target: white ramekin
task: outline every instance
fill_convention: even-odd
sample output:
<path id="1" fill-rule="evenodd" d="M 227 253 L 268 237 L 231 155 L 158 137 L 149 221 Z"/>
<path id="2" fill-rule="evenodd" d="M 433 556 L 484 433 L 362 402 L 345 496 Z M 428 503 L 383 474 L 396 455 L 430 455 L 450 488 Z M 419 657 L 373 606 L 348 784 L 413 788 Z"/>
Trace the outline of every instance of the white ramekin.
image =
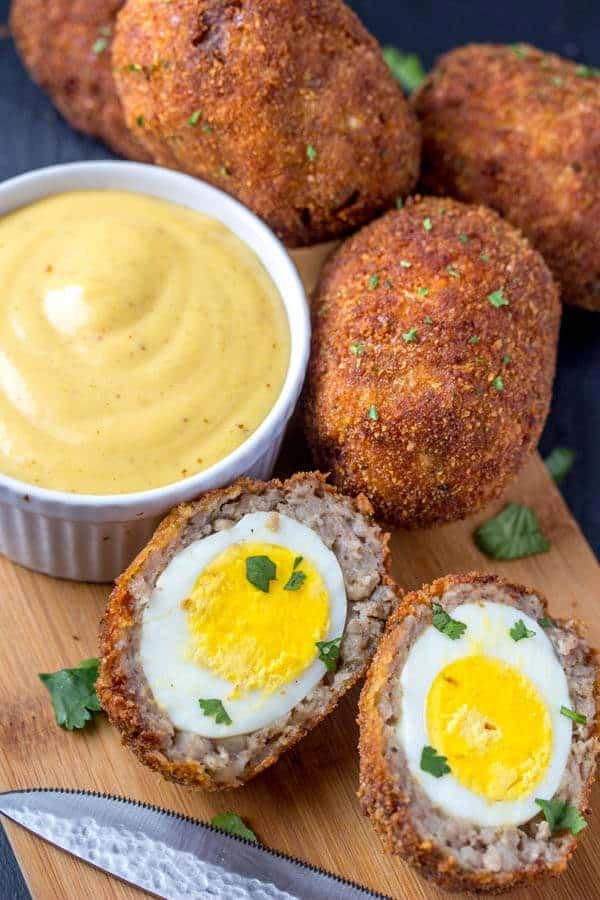
<path id="1" fill-rule="evenodd" d="M 219 190 L 199 180 L 159 167 L 126 162 L 102 161 L 48 167 L 11 179 L 0 185 L 0 216 L 49 195 L 78 190 L 113 189 L 145 194 L 168 200 L 212 216 L 226 225 L 254 251 L 277 286 L 287 313 L 291 338 L 291 354 L 285 382 L 275 404 L 261 425 L 241 446 L 217 464 L 200 473 L 164 487 L 129 494 L 105 495 L 83 495 L 44 489 L 0 474 L 0 552 L 23 566 L 55 576 L 85 581 L 107 582 L 118 575 L 148 539 L 160 518 L 169 508 L 208 489 L 224 486 L 243 474 L 262 479 L 270 477 L 285 431 L 301 391 L 309 354 L 310 324 L 307 299 L 299 275 L 284 247 L 265 224 L 241 204 Z"/>

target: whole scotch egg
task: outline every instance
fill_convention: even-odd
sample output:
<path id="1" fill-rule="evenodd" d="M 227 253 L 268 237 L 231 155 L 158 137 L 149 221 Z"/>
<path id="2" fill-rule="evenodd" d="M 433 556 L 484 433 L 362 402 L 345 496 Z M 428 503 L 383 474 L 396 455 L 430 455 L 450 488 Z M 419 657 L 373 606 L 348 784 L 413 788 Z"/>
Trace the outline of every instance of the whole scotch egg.
<path id="1" fill-rule="evenodd" d="M 584 815 L 595 773 L 598 750 L 595 658 L 574 622 L 558 622 L 547 615 L 545 601 L 535 592 L 483 574 L 445 577 L 407 597 L 394 616 L 372 664 L 360 701 L 360 795 L 363 807 L 391 851 L 402 856 L 447 889 L 499 891 L 538 876 L 563 871 L 586 824 Z"/>
<path id="2" fill-rule="evenodd" d="M 140 759 L 170 779 L 211 789 L 240 786 L 273 762 L 321 720 L 364 672 L 397 596 L 387 576 L 387 537 L 370 519 L 370 506 L 362 497 L 355 501 L 338 494 L 317 473 L 266 483 L 243 480 L 229 488 L 204 494 L 198 501 L 177 508 L 164 521 L 148 545 L 119 580 L 104 615 L 101 636 L 102 666 L 97 688 L 104 709 Z"/>

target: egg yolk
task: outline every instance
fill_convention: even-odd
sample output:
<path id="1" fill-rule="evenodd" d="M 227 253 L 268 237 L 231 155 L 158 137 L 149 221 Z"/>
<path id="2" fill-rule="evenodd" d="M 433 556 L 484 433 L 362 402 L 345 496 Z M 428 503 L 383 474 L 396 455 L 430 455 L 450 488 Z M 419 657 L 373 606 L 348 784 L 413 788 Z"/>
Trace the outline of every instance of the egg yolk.
<path id="1" fill-rule="evenodd" d="M 446 757 L 453 776 L 465 787 L 492 801 L 514 800 L 530 793 L 541 780 L 550 761 L 552 746 L 552 724 L 548 709 L 532 682 L 516 668 L 495 658 L 474 655 L 455 660 L 440 671 L 431 685 L 426 704 L 426 720 L 430 742 L 437 752 Z"/>
<path id="2" fill-rule="evenodd" d="M 189 597 L 183 603 L 192 640 L 189 654 L 194 661 L 230 682 L 233 687 L 230 697 L 235 698 L 255 690 L 272 693 L 299 676 L 314 660 L 317 654 L 316 642 L 324 639 L 329 629 L 329 597 L 325 584 L 318 571 L 305 557 L 297 564 L 298 555 L 284 547 L 259 543 L 245 543 L 230 546 L 207 565 L 198 578 Z M 269 581 L 266 593 L 247 578 L 246 560 L 254 556 L 267 556 L 275 566 L 276 578 Z M 305 577 L 296 588 L 290 589 L 289 580 L 293 573 L 302 573 Z"/>

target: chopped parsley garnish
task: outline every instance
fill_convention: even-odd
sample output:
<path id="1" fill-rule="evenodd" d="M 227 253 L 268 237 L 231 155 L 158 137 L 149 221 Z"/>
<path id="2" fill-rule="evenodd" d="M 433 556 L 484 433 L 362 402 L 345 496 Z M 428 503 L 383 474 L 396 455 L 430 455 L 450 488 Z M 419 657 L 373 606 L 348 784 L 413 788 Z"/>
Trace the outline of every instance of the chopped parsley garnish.
<path id="1" fill-rule="evenodd" d="M 408 268 L 412 267 L 413 263 L 409 261 L 403 260 L 400 261 L 400 266 L 404 268 Z"/>
<path id="2" fill-rule="evenodd" d="M 380 419 L 379 413 L 375 405 L 372 404 L 369 409 L 367 413 L 367 417 L 371 420 L 376 421 Z"/>
<path id="3" fill-rule="evenodd" d="M 369 285 L 369 289 L 373 290 L 374 289 L 378 286 L 379 282 L 379 276 L 378 274 L 374 274 L 370 276 L 368 284 Z"/>
<path id="4" fill-rule="evenodd" d="M 396 199 L 396 207 L 397 209 L 401 209 L 403 208 L 403 204 L 404 202 L 402 197 L 398 196 Z"/>
<path id="5" fill-rule="evenodd" d="M 339 662 L 340 648 L 342 636 L 327 642 L 320 641 L 315 643 L 319 651 L 318 656 L 319 660 L 323 662 L 329 672 L 336 672 Z"/>
<path id="6" fill-rule="evenodd" d="M 472 344 L 478 343 L 480 341 L 480 337 L 475 335 L 469 339 L 469 343 Z"/>
<path id="7" fill-rule="evenodd" d="M 214 716 L 216 724 L 223 724 L 228 725 L 232 724 L 232 720 L 225 709 L 220 699 L 199 699 L 198 702 L 201 709 L 205 716 Z"/>
<path id="8" fill-rule="evenodd" d="M 494 378 L 492 383 L 494 388 L 498 391 L 503 391 L 504 389 L 504 382 L 502 376 L 499 375 Z"/>
<path id="9" fill-rule="evenodd" d="M 305 573 L 301 571 L 297 570 L 298 571 L 293 571 L 290 577 L 284 587 L 284 590 L 293 591 L 297 591 L 302 586 L 305 581 L 307 577 Z"/>
<path id="10" fill-rule="evenodd" d="M 135 63 L 129 63 L 126 67 L 128 71 L 131 71 L 139 73 L 143 71 L 143 67 L 139 64 Z"/>
<path id="11" fill-rule="evenodd" d="M 587 65 L 580 65 L 576 68 L 575 72 L 579 77 L 588 78 L 596 77 L 600 77 L 600 69 L 598 68 Z"/>
<path id="12" fill-rule="evenodd" d="M 103 53 L 106 49 L 108 45 L 108 41 L 107 37 L 101 36 L 95 40 L 92 46 L 92 52 L 97 55 Z"/>
<path id="13" fill-rule="evenodd" d="M 303 556 L 296 556 L 293 563 L 293 569 L 296 569 L 298 565 L 300 565 L 303 560 Z"/>
<path id="14" fill-rule="evenodd" d="M 406 92 L 410 94 L 421 84 L 425 77 L 425 71 L 420 59 L 417 54 L 404 52 L 393 46 L 387 46 L 382 49 L 382 54 L 384 59 L 395 78 Z"/>
<path id="15" fill-rule="evenodd" d="M 260 590 L 266 593 L 269 592 L 270 581 L 276 579 L 276 565 L 268 556 L 264 555 L 259 555 L 246 558 L 246 576 L 248 581 Z"/>
<path id="16" fill-rule="evenodd" d="M 140 127 L 144 127 L 144 117 L 140 115 L 139 114 L 136 118 L 136 124 Z"/>
<path id="17" fill-rule="evenodd" d="M 231 174 L 227 166 L 222 166 L 219 171 L 221 175 L 229 177 L 228 176 Z"/>
<path id="18" fill-rule="evenodd" d="M 238 815 L 232 812 L 226 812 L 215 816 L 210 820 L 210 824 L 215 828 L 227 833 L 243 838 L 248 841 L 258 843 L 257 837 L 253 831 L 247 827 L 242 818 Z"/>
<path id="19" fill-rule="evenodd" d="M 465 233 L 461 233 L 459 236 L 459 238 L 460 242 L 464 244 L 468 243 L 469 238 L 468 237 Z"/>
<path id="20" fill-rule="evenodd" d="M 488 262 L 489 260 L 489 255 L 485 253 L 481 253 L 479 256 L 479 259 L 484 262 Z"/>
<path id="21" fill-rule="evenodd" d="M 556 447 L 551 452 L 544 460 L 546 466 L 552 477 L 556 483 L 559 483 L 565 478 L 572 466 L 576 455 L 574 451 L 568 448 L 560 447 Z"/>
<path id="22" fill-rule="evenodd" d="M 587 827 L 587 823 L 577 808 L 569 805 L 564 801 L 559 799 L 547 801 L 542 799 L 536 798 L 535 803 L 542 809 L 544 816 L 550 827 L 551 832 L 555 832 L 567 830 L 576 835 Z"/>
<path id="23" fill-rule="evenodd" d="M 95 690 L 95 685 L 98 675 L 100 662 L 96 657 L 84 661 L 74 668 L 67 668 L 51 673 L 40 673 L 38 676 L 50 693 L 56 721 L 58 725 L 68 730 L 81 729 L 93 718 L 93 713 L 100 711 L 101 706 Z"/>
<path id="24" fill-rule="evenodd" d="M 459 620 L 454 619 L 444 610 L 440 604 L 434 603 L 432 605 L 433 612 L 432 621 L 433 626 L 452 640 L 457 640 L 463 635 L 467 628 L 467 625 Z"/>
<path id="25" fill-rule="evenodd" d="M 553 85 L 558 86 L 558 87 L 563 86 L 564 82 L 564 80 L 561 76 L 553 75 L 555 76 L 551 76 L 550 80 Z"/>
<path id="26" fill-rule="evenodd" d="M 451 772 L 450 768 L 447 764 L 447 757 L 437 754 L 436 750 L 430 746 L 425 746 L 422 751 L 420 763 L 421 770 L 429 773 L 438 778 Z"/>
<path id="27" fill-rule="evenodd" d="M 573 721 L 578 724 L 583 725 L 587 724 L 587 717 L 583 714 L 577 712 L 561 704 L 560 711 L 561 715 L 565 716 Z"/>
<path id="28" fill-rule="evenodd" d="M 195 128 L 200 120 L 202 116 L 202 110 L 197 108 L 189 118 L 187 122 L 188 126 Z"/>
<path id="29" fill-rule="evenodd" d="M 306 155 L 308 159 L 312 161 L 316 160 L 318 154 L 316 148 L 311 144 L 306 145 Z"/>
<path id="30" fill-rule="evenodd" d="M 423 227 L 426 232 L 430 232 L 433 228 L 433 225 L 431 217 L 427 217 L 423 219 Z"/>
<path id="31" fill-rule="evenodd" d="M 508 300 L 505 295 L 503 290 L 500 289 L 493 292 L 488 295 L 488 300 L 493 307 L 498 308 L 510 305 Z"/>
<path id="32" fill-rule="evenodd" d="M 446 268 L 449 275 L 456 278 L 461 278 L 460 273 L 456 268 L 449 264 Z"/>
<path id="33" fill-rule="evenodd" d="M 206 132 L 211 132 L 213 131 L 213 127 L 208 123 L 204 123 L 202 126 L 202 130 Z"/>
<path id="34" fill-rule="evenodd" d="M 432 324 L 433 322 L 433 320 L 431 316 L 426 315 L 423 319 L 423 322 L 427 324 Z"/>
<path id="35" fill-rule="evenodd" d="M 360 357 L 364 355 L 366 347 L 363 341 L 358 340 L 349 345 L 350 352 L 355 356 Z"/>
<path id="36" fill-rule="evenodd" d="M 511 360 L 511 355 L 509 354 L 504 354 L 502 358 L 502 362 L 505 364 L 508 364 Z"/>
<path id="37" fill-rule="evenodd" d="M 525 58 L 528 52 L 527 49 L 520 44 L 514 44 L 509 47 L 519 58 Z"/>
<path id="38" fill-rule="evenodd" d="M 555 626 L 556 624 L 552 618 L 545 616 L 537 620 L 539 625 L 544 629 Z"/>
<path id="39" fill-rule="evenodd" d="M 509 630 L 510 635 L 515 642 L 535 636 L 535 632 L 528 629 L 522 619 L 518 619 Z"/>
<path id="40" fill-rule="evenodd" d="M 421 296 L 427 296 L 429 292 L 429 289 L 424 287 L 420 287 L 419 289 L 418 287 L 418 294 Z"/>
<path id="41" fill-rule="evenodd" d="M 405 342 L 416 342 L 418 339 L 418 332 L 415 326 L 410 329 L 405 333 L 402 334 L 402 337 Z"/>
<path id="42" fill-rule="evenodd" d="M 541 532 L 535 512 L 526 506 L 510 502 L 498 515 L 488 520 L 478 527 L 474 534 L 475 544 L 487 555 L 496 560 L 513 560 L 549 551 L 550 543 Z"/>

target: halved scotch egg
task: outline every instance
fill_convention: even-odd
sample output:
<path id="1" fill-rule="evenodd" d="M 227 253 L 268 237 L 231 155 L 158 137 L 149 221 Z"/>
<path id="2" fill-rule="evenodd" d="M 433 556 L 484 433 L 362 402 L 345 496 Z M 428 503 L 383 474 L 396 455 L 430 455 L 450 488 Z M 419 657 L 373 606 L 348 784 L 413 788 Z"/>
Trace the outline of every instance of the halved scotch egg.
<path id="1" fill-rule="evenodd" d="M 595 774 L 599 744 L 597 718 L 597 669 L 594 656 L 574 621 L 560 622 L 548 616 L 544 599 L 536 592 L 492 576 L 472 574 L 446 577 L 406 597 L 392 618 L 371 667 L 360 700 L 360 795 L 363 808 L 391 851 L 402 856 L 446 888 L 496 892 L 540 875 L 563 871 L 586 824 L 584 816 Z"/>
<path id="2" fill-rule="evenodd" d="M 119 580 L 108 602 L 101 629 L 102 665 L 97 687 L 104 710 L 140 759 L 169 779 L 212 789 L 240 786 L 274 762 L 334 708 L 340 698 L 365 671 L 398 595 L 387 575 L 388 561 L 387 537 L 371 519 L 371 507 L 365 499 L 350 500 L 329 487 L 320 474 L 300 474 L 285 482 L 240 481 L 228 488 L 207 493 L 195 502 L 179 506 L 165 519 L 149 543 Z"/>

